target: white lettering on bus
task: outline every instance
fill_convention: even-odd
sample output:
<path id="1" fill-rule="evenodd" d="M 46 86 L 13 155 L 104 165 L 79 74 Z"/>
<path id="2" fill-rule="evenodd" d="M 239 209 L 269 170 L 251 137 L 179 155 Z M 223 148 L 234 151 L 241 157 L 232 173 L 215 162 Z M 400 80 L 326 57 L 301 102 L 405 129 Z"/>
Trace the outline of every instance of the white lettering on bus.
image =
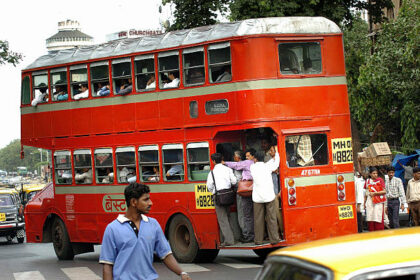
<path id="1" fill-rule="evenodd" d="M 301 175 L 302 176 L 307 176 L 320 175 L 320 170 L 318 169 L 312 169 L 308 170 L 302 170 Z"/>

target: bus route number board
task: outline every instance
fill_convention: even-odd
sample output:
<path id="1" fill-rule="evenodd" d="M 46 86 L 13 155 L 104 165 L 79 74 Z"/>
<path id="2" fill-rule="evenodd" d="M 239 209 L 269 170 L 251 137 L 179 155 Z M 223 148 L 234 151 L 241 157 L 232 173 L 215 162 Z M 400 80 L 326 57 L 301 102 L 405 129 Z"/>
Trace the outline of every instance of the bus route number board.
<path id="1" fill-rule="evenodd" d="M 207 190 L 207 188 L 206 184 L 198 184 L 196 185 L 195 186 L 195 193 L 196 209 L 214 209 L 215 207 L 214 201 L 212 193 Z"/>
<path id="2" fill-rule="evenodd" d="M 353 209 L 352 205 L 340 205 L 342 206 L 338 206 L 339 220 L 352 219 L 354 219 Z"/>
<path id="3" fill-rule="evenodd" d="M 334 138 L 336 139 L 332 139 L 332 147 L 333 163 L 334 165 L 341 164 L 345 164 L 352 163 L 353 161 L 352 142 L 352 138 Z"/>

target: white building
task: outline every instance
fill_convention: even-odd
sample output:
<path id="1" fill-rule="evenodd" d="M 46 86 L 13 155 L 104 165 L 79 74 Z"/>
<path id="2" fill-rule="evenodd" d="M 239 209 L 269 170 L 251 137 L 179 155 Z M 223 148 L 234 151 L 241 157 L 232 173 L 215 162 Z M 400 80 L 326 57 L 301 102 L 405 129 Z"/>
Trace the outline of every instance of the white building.
<path id="1" fill-rule="evenodd" d="M 81 31 L 80 25 L 78 21 L 68 19 L 64 21 L 58 22 L 58 33 L 50 37 L 46 41 L 48 51 L 52 51 L 56 50 L 67 49 L 77 47 L 93 45 L 93 37 L 90 36 L 82 32 Z"/>

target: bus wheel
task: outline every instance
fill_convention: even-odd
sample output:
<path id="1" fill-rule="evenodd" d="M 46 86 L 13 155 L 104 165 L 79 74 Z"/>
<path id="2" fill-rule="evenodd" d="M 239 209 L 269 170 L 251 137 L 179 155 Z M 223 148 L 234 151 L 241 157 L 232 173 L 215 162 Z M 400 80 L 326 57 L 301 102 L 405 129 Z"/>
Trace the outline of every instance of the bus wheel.
<path id="1" fill-rule="evenodd" d="M 74 258 L 74 254 L 72 246 L 70 241 L 69 236 L 64 223 L 61 219 L 57 218 L 56 218 L 53 223 L 52 228 L 52 236 L 53 246 L 58 259 L 63 260 L 71 260 Z"/>
<path id="2" fill-rule="evenodd" d="M 264 259 L 266 258 L 268 254 L 277 249 L 280 249 L 278 248 L 264 248 L 262 249 L 253 249 L 254 253 L 258 255 L 260 258 Z"/>
<path id="3" fill-rule="evenodd" d="M 182 263 L 189 263 L 194 262 L 198 254 L 199 249 L 197 241 L 194 234 L 193 228 L 189 220 L 185 216 L 181 215 L 176 215 L 170 223 L 169 228 L 169 242 L 171 246 L 174 255 L 177 260 Z"/>

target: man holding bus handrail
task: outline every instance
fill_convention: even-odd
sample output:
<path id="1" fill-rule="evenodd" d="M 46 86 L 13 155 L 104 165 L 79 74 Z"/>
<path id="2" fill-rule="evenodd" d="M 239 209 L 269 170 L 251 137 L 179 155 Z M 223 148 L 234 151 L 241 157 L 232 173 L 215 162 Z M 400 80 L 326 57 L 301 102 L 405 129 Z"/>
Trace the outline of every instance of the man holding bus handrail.
<path id="1" fill-rule="evenodd" d="M 152 205 L 150 198 L 150 190 L 147 185 L 132 183 L 125 188 L 124 194 L 127 205 L 127 210 L 125 215 L 119 215 L 117 219 L 108 224 L 103 237 L 101 253 L 99 262 L 103 264 L 103 280 L 132 279 L 157 279 L 158 275 L 153 267 L 153 256 L 154 252 L 161 258 L 166 266 L 172 271 L 178 275 L 180 275 L 182 280 L 187 280 L 191 279 L 187 273 L 182 270 L 172 254 L 170 246 L 159 224 L 155 219 L 145 216 L 149 212 Z"/>

